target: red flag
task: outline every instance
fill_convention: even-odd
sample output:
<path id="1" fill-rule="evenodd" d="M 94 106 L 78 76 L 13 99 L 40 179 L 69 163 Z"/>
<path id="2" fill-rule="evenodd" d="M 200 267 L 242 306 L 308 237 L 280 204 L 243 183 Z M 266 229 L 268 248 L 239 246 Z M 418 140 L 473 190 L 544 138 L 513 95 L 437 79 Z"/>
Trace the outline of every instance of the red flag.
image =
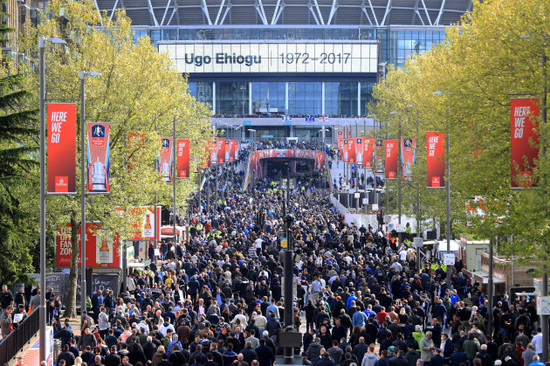
<path id="1" fill-rule="evenodd" d="M 445 146 L 445 137 L 444 133 L 436 132 L 427 132 L 426 136 L 427 146 L 427 188 L 441 188 L 445 186 Z"/>
<path id="2" fill-rule="evenodd" d="M 87 192 L 109 192 L 109 161 L 110 153 L 109 149 L 110 133 L 110 127 L 109 123 L 102 123 L 94 122 L 88 124 L 87 128 L 88 138 L 87 144 L 88 148 L 87 161 Z"/>
<path id="3" fill-rule="evenodd" d="M 376 173 L 384 173 L 385 153 L 385 149 L 384 140 L 380 139 L 376 139 L 376 144 L 374 147 L 374 165 Z"/>
<path id="4" fill-rule="evenodd" d="M 163 180 L 167 182 L 172 182 L 172 165 L 173 161 L 172 152 L 173 151 L 172 144 L 172 138 L 161 138 L 162 145 L 159 158 L 158 159 L 159 164 L 158 168 Z"/>
<path id="5" fill-rule="evenodd" d="M 217 138 L 216 141 L 216 148 L 217 164 L 223 164 L 225 160 L 225 139 Z"/>
<path id="6" fill-rule="evenodd" d="M 397 160 L 398 148 L 398 140 L 385 140 L 385 175 L 386 179 L 396 179 L 398 159 Z"/>
<path id="7" fill-rule="evenodd" d="M 189 150 L 190 140 L 188 139 L 178 139 L 176 147 L 177 149 L 177 160 L 176 167 L 177 173 L 176 178 L 188 178 L 190 174 L 190 165 L 189 158 L 190 148 Z"/>
<path id="8" fill-rule="evenodd" d="M 232 140 L 228 140 L 229 142 L 229 161 L 232 162 L 235 160 L 235 152 L 234 154 L 235 145 L 236 141 Z"/>
<path id="9" fill-rule="evenodd" d="M 76 193 L 76 187 L 76 104 L 48 104 L 47 111 L 48 148 L 47 153 L 47 189 L 48 193 Z"/>
<path id="10" fill-rule="evenodd" d="M 373 149 L 374 147 L 373 142 L 373 138 L 368 137 L 364 137 L 366 138 L 363 138 L 363 166 L 367 168 L 372 168 L 373 154 Z"/>
<path id="11" fill-rule="evenodd" d="M 532 178 L 535 161 L 538 157 L 539 153 L 539 135 L 537 129 L 537 120 L 539 117 L 539 99 L 533 98 L 529 99 L 511 99 L 511 188 L 518 188 L 533 187 L 534 183 Z"/>
<path id="12" fill-rule="evenodd" d="M 412 167 L 415 163 L 415 148 L 416 138 L 401 138 L 401 157 L 400 162 L 401 160 L 402 178 L 403 180 L 412 181 L 413 179 L 412 171 Z"/>
<path id="13" fill-rule="evenodd" d="M 349 163 L 354 164 L 355 164 L 355 145 L 356 139 L 348 139 L 348 155 Z"/>

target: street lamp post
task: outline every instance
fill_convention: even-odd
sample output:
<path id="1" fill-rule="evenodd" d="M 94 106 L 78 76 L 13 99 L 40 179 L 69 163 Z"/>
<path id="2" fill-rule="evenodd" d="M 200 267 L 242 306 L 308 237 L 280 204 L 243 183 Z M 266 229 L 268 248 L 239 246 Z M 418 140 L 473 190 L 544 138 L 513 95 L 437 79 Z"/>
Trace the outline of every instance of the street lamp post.
<path id="1" fill-rule="evenodd" d="M 80 251 L 81 253 L 81 313 L 86 310 L 86 297 L 87 293 L 86 270 L 86 214 L 85 210 L 86 206 L 85 162 L 86 158 L 85 137 L 86 126 L 85 111 L 85 75 L 94 76 L 100 76 L 100 73 L 89 71 L 81 71 L 80 74 L 81 116 L 80 146 L 81 150 L 81 226 L 81 247 Z"/>
<path id="2" fill-rule="evenodd" d="M 45 361 L 47 358 L 46 351 L 46 309 L 45 305 L 46 271 L 46 204 L 45 200 L 46 194 L 46 187 L 45 176 L 46 172 L 45 161 L 45 143 L 46 139 L 45 114 L 45 43 L 48 42 L 54 44 L 63 44 L 67 42 L 57 38 L 48 38 L 40 37 L 39 42 L 39 88 L 40 110 L 40 284 L 43 292 L 40 295 L 39 322 L 39 345 L 40 361 Z"/>
<path id="3" fill-rule="evenodd" d="M 402 192 L 401 188 L 402 168 L 401 156 L 402 152 L 401 150 L 402 126 L 401 116 L 399 114 L 398 119 L 398 158 L 397 175 L 398 197 L 398 229 L 397 227 L 399 245 L 401 245 L 403 239 L 402 226 L 401 228 L 402 222 Z M 398 114 L 398 112 L 390 112 L 390 114 Z"/>

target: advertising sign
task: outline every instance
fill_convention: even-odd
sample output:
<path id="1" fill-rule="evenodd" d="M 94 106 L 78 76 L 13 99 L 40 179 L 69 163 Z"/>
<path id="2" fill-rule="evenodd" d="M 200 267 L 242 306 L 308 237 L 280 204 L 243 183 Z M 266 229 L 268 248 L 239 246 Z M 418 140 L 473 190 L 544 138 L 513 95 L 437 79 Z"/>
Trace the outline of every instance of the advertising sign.
<path id="1" fill-rule="evenodd" d="M 236 140 L 235 142 L 234 140 L 233 148 L 234 160 L 238 160 L 239 159 L 239 155 L 240 141 Z"/>
<path id="2" fill-rule="evenodd" d="M 415 163 L 415 157 L 416 159 L 415 152 L 416 138 L 401 138 L 401 154 L 400 161 L 402 169 L 402 179 L 408 181 L 413 181 L 412 167 Z"/>
<path id="3" fill-rule="evenodd" d="M 245 43 L 197 42 L 188 43 L 172 41 L 159 43 L 159 52 L 168 54 L 174 62 L 178 72 L 185 73 L 376 73 L 378 61 L 378 48 L 375 41 L 362 40 L 355 42 L 314 42 L 308 43 L 267 41 L 259 43 L 249 42 Z"/>
<path id="4" fill-rule="evenodd" d="M 427 132 L 426 136 L 427 146 L 427 188 L 441 188 L 445 186 L 444 177 L 445 179 L 445 148 L 444 133 L 436 132 Z"/>
<path id="5" fill-rule="evenodd" d="M 177 149 L 176 178 L 189 178 L 190 174 L 190 164 L 189 160 L 190 156 L 190 139 L 177 139 L 177 143 L 176 147 Z"/>
<path id="6" fill-rule="evenodd" d="M 349 163 L 349 158 L 348 139 L 344 139 L 343 142 L 343 161 L 347 163 L 348 161 Z"/>
<path id="7" fill-rule="evenodd" d="M 109 123 L 101 123 L 96 122 L 92 123 L 88 123 L 87 130 L 88 135 L 87 146 L 87 192 L 109 192 L 109 158 L 110 152 L 109 148 L 110 134 L 109 136 L 110 128 Z"/>
<path id="8" fill-rule="evenodd" d="M 372 168 L 373 154 L 374 145 L 373 144 L 373 138 L 368 137 L 364 137 L 366 138 L 363 138 L 363 166 L 367 168 Z"/>
<path id="9" fill-rule="evenodd" d="M 227 152 L 228 155 L 229 153 L 229 161 L 232 162 L 235 160 L 235 151 L 234 153 L 235 146 L 235 142 L 237 141 L 232 140 L 228 140 L 229 142 L 229 148 Z"/>
<path id="10" fill-rule="evenodd" d="M 51 194 L 75 193 L 76 191 L 76 118 L 76 104 L 47 104 L 47 130 L 48 134 L 47 147 L 47 192 Z"/>
<path id="11" fill-rule="evenodd" d="M 397 178 L 398 156 L 397 158 L 398 150 L 398 140 L 384 140 L 385 148 L 385 179 L 395 179 Z"/>
<path id="12" fill-rule="evenodd" d="M 385 154 L 385 149 L 384 140 L 380 139 L 377 139 L 374 148 L 374 168 L 376 173 L 380 174 L 384 172 Z"/>
<path id="13" fill-rule="evenodd" d="M 225 139 L 217 138 L 216 141 L 217 164 L 223 164 L 225 160 Z"/>
<path id="14" fill-rule="evenodd" d="M 348 142 L 348 162 L 352 164 L 355 164 L 355 144 L 356 140 L 351 138 L 347 140 Z"/>
<path id="15" fill-rule="evenodd" d="M 172 182 L 172 167 L 173 159 L 172 152 L 173 154 L 172 142 L 172 138 L 161 138 L 162 144 L 159 158 L 158 158 L 159 166 L 158 164 L 159 171 L 161 175 L 163 180 L 167 182 Z"/>
<path id="16" fill-rule="evenodd" d="M 532 178 L 535 161 L 538 157 L 539 153 L 539 135 L 537 129 L 537 120 L 539 117 L 539 99 L 531 98 L 533 99 L 511 99 L 511 187 L 515 189 L 529 187 L 533 187 L 534 183 Z"/>
<path id="17" fill-rule="evenodd" d="M 363 166 L 364 154 L 364 142 L 363 138 L 357 138 L 355 141 L 355 155 L 356 161 L 358 166 Z"/>
<path id="18" fill-rule="evenodd" d="M 113 238 L 105 235 L 100 235 L 102 223 L 92 223 L 88 222 L 86 225 L 86 267 L 120 267 L 119 246 L 119 237 L 116 233 Z M 72 251 L 71 230 L 71 223 L 60 225 L 57 228 L 56 245 L 56 267 L 70 267 Z M 78 234 L 78 243 L 80 248 L 82 229 L 80 228 Z M 80 249 L 77 262 L 81 264 Z"/>
<path id="19" fill-rule="evenodd" d="M 231 156 L 232 158 L 231 151 L 231 145 L 232 141 L 227 139 L 225 140 L 224 153 L 224 162 L 228 162 L 232 161 Z"/>

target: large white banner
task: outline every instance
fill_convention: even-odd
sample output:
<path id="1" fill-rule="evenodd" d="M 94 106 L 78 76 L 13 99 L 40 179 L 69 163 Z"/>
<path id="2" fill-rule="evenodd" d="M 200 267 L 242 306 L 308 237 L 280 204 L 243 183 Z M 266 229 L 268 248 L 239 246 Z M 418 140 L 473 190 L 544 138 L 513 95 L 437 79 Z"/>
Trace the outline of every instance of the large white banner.
<path id="1" fill-rule="evenodd" d="M 376 73 L 378 56 L 377 44 L 369 40 L 355 43 L 349 42 L 343 43 L 203 43 L 159 42 L 159 51 L 168 53 L 174 62 L 178 71 L 184 73 Z"/>

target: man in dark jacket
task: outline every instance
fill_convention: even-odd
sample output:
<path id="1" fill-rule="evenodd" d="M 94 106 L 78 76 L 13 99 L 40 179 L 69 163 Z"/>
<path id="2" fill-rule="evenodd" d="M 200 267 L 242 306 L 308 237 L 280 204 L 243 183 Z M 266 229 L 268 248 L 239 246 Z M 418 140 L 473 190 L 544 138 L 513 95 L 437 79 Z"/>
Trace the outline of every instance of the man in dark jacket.
<path id="1" fill-rule="evenodd" d="M 62 347 L 62 351 L 59 355 L 57 361 L 58 365 L 60 360 L 64 360 L 66 365 L 67 366 L 73 366 L 75 361 L 75 357 L 73 353 L 69 351 L 69 345 L 65 343 Z"/>
<path id="2" fill-rule="evenodd" d="M 117 352 L 117 348 L 116 346 L 111 346 L 110 351 L 110 352 L 105 358 L 104 362 L 105 366 L 120 366 L 121 362 L 121 357 L 115 352 Z"/>
<path id="3" fill-rule="evenodd" d="M 258 360 L 260 364 L 260 366 L 272 366 L 274 361 L 275 361 L 275 356 L 271 348 L 266 345 L 266 340 L 262 338 L 261 340 L 260 338 L 260 346 L 255 350 L 258 357 Z"/>
<path id="4" fill-rule="evenodd" d="M 244 361 L 248 363 L 250 365 L 253 359 L 258 359 L 257 353 L 252 349 L 252 343 L 249 341 L 245 341 L 245 346 L 241 351 Z"/>

